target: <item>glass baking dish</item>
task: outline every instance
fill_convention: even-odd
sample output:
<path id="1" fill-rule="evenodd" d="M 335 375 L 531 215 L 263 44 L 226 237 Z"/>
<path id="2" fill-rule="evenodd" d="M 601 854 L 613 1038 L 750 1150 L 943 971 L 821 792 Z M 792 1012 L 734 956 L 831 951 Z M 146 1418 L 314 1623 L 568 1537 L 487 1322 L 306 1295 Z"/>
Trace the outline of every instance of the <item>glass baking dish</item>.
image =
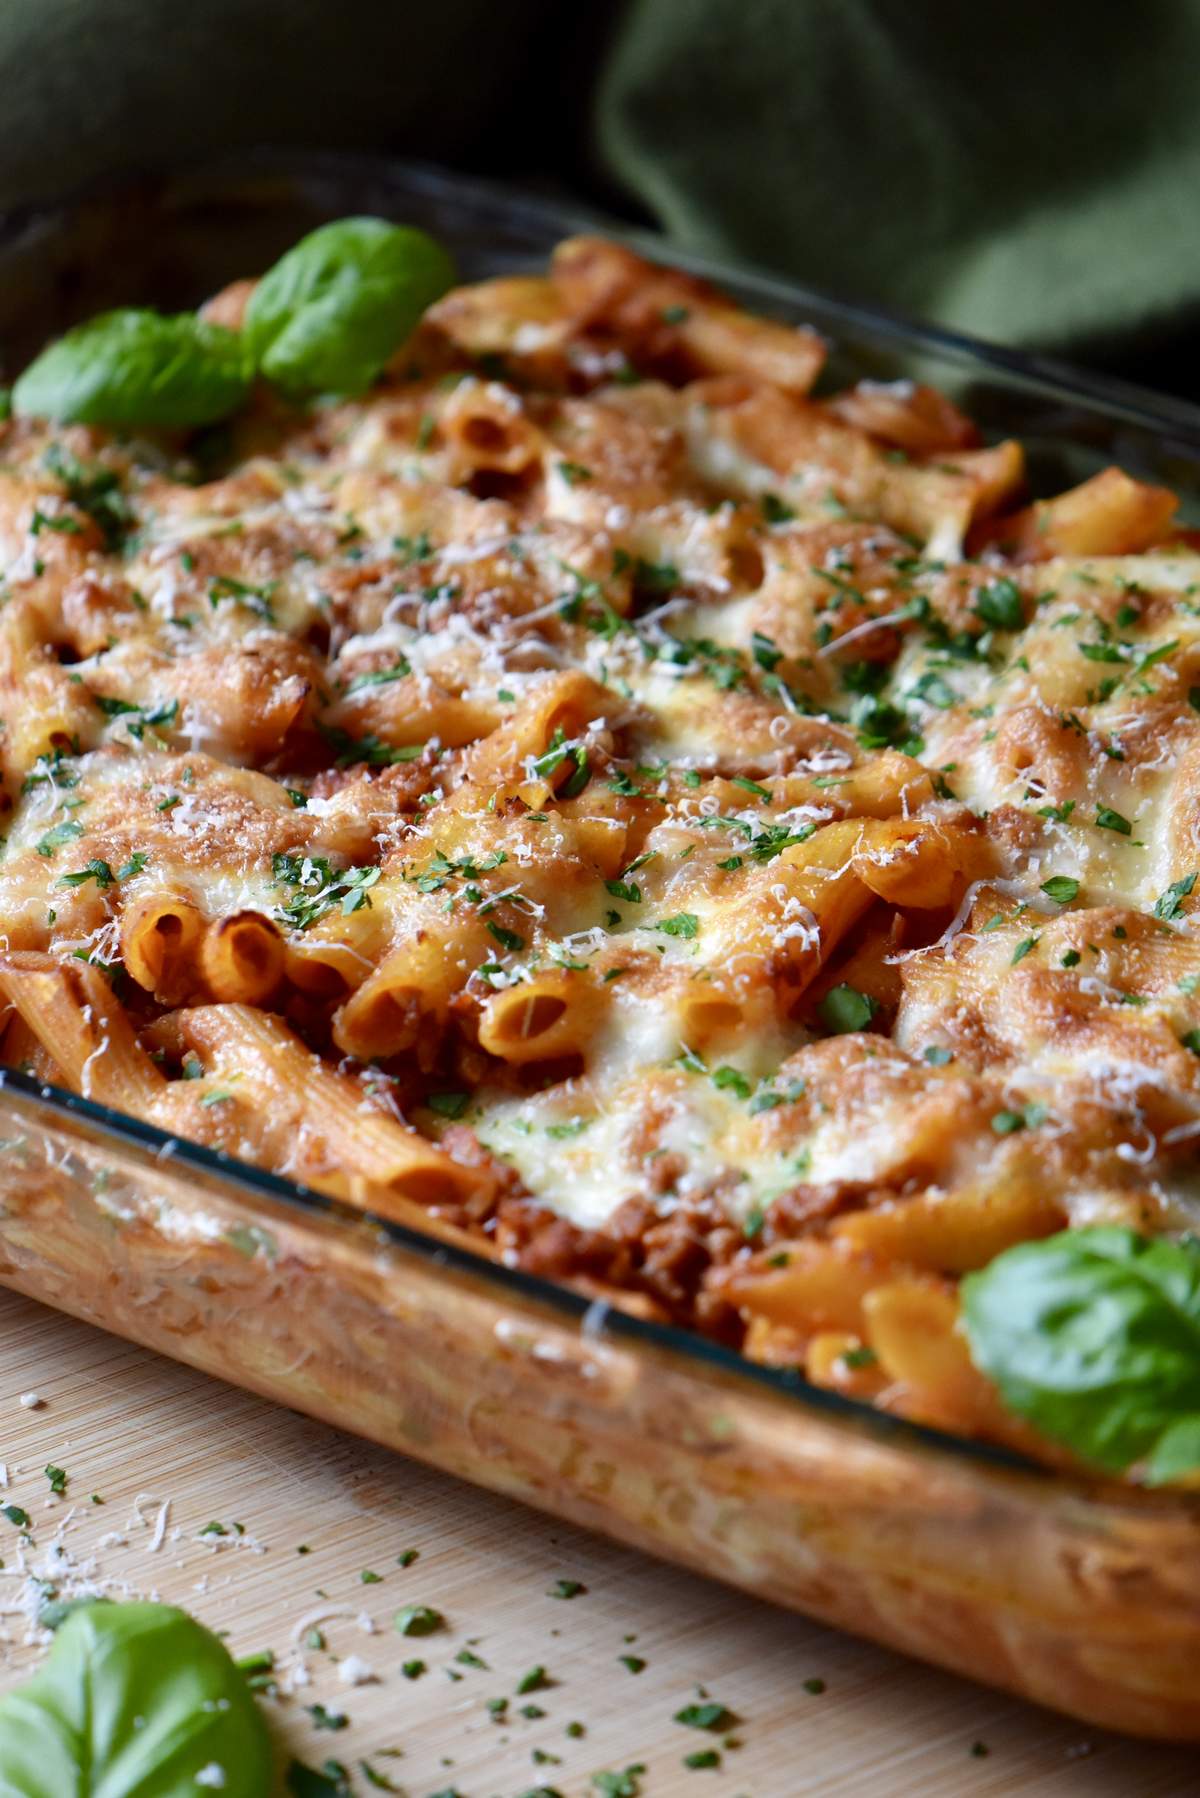
<path id="1" fill-rule="evenodd" d="M 1200 1498 L 1051 1473 L 1008 1454 L 894 1419 L 674 1328 L 646 1322 L 353 1208 L 11 1071 L 0 1073 L 0 1282 L 212 1373 L 459 1475 L 832 1623 L 1105 1726 L 1177 1740 L 1200 1740 Z M 84 315 L 118 302 L 189 306 L 233 277 L 256 271 L 322 219 L 367 210 L 424 224 L 450 245 L 466 278 L 536 266 L 557 239 L 594 221 L 433 171 L 357 158 L 267 154 L 0 222 L 0 342 L 9 376 L 44 340 Z M 834 340 L 832 378 L 919 376 L 945 388 L 990 431 L 1020 434 L 1029 449 L 1034 482 L 1052 489 L 1110 460 L 1177 487 L 1193 517 L 1200 513 L 1200 409 L 833 301 L 767 278 L 719 269 L 628 231 L 636 245 L 709 273 L 756 310 L 811 323 Z"/>

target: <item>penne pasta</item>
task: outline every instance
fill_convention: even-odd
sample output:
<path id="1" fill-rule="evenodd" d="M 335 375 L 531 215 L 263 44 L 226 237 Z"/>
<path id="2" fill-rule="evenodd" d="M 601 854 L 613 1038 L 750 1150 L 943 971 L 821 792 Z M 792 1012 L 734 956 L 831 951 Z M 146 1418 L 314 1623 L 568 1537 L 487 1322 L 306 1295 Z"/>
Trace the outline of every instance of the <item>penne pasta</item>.
<path id="1" fill-rule="evenodd" d="M 199 945 L 199 970 L 210 993 L 218 1001 L 254 1005 L 266 1001 L 277 988 L 283 975 L 285 951 L 280 932 L 274 923 L 253 912 L 243 911 L 211 923 L 204 932 Z"/>
<path id="2" fill-rule="evenodd" d="M 153 892 L 138 897 L 124 909 L 121 920 L 120 948 L 122 962 L 133 980 L 163 1004 L 178 1003 L 199 984 L 198 956 L 206 927 L 201 909 L 181 892 Z"/>
<path id="3" fill-rule="evenodd" d="M 971 1295 L 1009 1255 L 1050 1255 L 1096 1224 L 1190 1254 L 1200 1097 L 1200 605 L 1200 532 L 1176 526 L 1176 495 L 1112 467 L 1059 494 L 1037 488 L 1048 459 L 982 433 L 950 397 L 918 382 L 822 379 L 828 346 L 805 326 L 751 315 L 710 284 L 590 234 L 561 244 L 548 267 L 457 288 L 436 301 L 363 391 L 309 406 L 268 399 L 204 438 L 60 425 L 21 413 L 0 420 L 0 1061 L 230 1158 L 277 1171 L 380 1220 L 421 1228 L 654 1322 L 686 1325 L 834 1392 L 1061 1464 L 1078 1446 L 1042 1435 L 975 1360 Z M 246 279 L 214 296 L 203 316 L 239 332 L 256 285 Z"/>
<path id="4" fill-rule="evenodd" d="M 548 970 L 488 998 L 483 1006 L 478 1029 L 479 1046 L 501 1059 L 516 1065 L 583 1055 L 593 1039 L 605 1001 L 602 991 L 576 973 Z"/>

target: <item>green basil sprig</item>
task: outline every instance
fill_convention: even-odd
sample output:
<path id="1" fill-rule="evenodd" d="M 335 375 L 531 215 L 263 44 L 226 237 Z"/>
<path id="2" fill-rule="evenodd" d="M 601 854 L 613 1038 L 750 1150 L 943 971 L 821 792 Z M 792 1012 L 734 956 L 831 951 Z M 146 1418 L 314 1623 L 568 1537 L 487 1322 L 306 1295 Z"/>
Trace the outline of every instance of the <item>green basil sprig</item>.
<path id="1" fill-rule="evenodd" d="M 266 1728 L 246 1681 L 216 1637 L 185 1613 L 160 1604 L 95 1602 L 71 1611 L 59 1629 L 47 1661 L 30 1680 L 0 1698 L 0 1798 L 60 1798 L 86 1792 L 98 1798 L 194 1798 L 205 1787 L 196 1775 L 220 1768 L 222 1798 L 265 1798 L 271 1787 L 272 1757 Z"/>
<path id="2" fill-rule="evenodd" d="M 313 231 L 283 256 L 255 287 L 247 307 L 244 331 L 256 364 L 264 375 L 289 393 L 358 393 L 374 381 L 395 349 L 409 336 L 425 310 L 452 285 L 456 273 L 447 252 L 425 232 L 371 217 L 341 219 Z"/>
<path id="3" fill-rule="evenodd" d="M 44 350 L 16 381 L 11 405 L 18 414 L 125 429 L 198 427 L 228 417 L 244 403 L 257 372 L 295 398 L 318 393 L 357 394 L 368 387 L 418 322 L 422 312 L 453 283 L 456 274 L 448 254 L 423 231 L 370 218 L 350 218 L 318 228 L 287 252 L 254 288 L 241 333 L 187 314 L 168 316 L 146 309 L 122 309 L 102 314 L 78 326 Z"/>
<path id="4" fill-rule="evenodd" d="M 253 373 L 245 344 L 238 334 L 189 314 L 166 316 L 151 310 L 129 308 L 107 312 L 81 324 L 45 349 L 17 380 L 12 395 L 13 408 L 20 414 L 119 428 L 178 428 L 208 424 L 229 415 L 246 399 Z"/>
<path id="5" fill-rule="evenodd" d="M 962 1282 L 963 1318 L 974 1362 L 995 1381 L 1010 1409 L 1093 1465 L 1117 1473 L 1144 1462 L 1147 1483 L 1160 1484 L 1200 1470 L 1200 1241 L 1147 1238 L 1120 1226 L 1072 1230 L 1011 1248 Z"/>

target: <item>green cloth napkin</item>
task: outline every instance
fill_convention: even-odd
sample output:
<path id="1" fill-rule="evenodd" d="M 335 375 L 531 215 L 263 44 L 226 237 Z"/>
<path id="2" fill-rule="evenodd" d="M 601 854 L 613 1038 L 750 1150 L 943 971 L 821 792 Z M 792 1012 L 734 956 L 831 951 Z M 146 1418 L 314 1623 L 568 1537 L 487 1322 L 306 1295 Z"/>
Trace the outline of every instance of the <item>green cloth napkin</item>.
<path id="1" fill-rule="evenodd" d="M 972 8 L 954 0 L 579 0 L 568 8 L 548 0 L 444 0 L 420 7 L 394 0 L 200 0 L 179 8 L 155 0 L 5 0 L 0 12 L 0 205 L 49 196 L 84 180 L 263 142 L 391 150 L 552 185 L 650 216 L 681 242 L 755 260 L 841 296 L 878 302 L 1001 340 L 1068 351 L 1178 388 L 1192 385 L 1191 338 L 1200 307 L 1200 103 L 1200 0 L 1142 0 L 1138 7 L 1093 0 L 1009 0 L 1004 7 Z"/>
<path id="2" fill-rule="evenodd" d="M 636 0 L 599 85 L 599 141 L 606 163 L 679 239 L 748 255 L 842 296 L 876 300 L 998 340 L 1035 345 L 1169 375 L 1178 347 L 1187 350 L 1200 306 L 1200 7 L 1195 0 L 1142 0 L 1132 7 L 1099 0 L 1015 0 L 983 7 L 938 0 Z"/>

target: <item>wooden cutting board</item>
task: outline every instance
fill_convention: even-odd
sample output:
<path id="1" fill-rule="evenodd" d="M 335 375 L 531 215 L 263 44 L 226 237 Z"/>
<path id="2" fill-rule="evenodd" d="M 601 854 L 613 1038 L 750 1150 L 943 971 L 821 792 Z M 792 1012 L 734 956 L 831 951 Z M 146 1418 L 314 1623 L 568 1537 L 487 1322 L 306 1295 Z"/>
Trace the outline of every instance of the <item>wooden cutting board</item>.
<path id="1" fill-rule="evenodd" d="M 330 1755 L 350 1768 L 360 1798 L 376 1792 L 361 1763 L 410 1797 L 513 1798 L 546 1787 L 568 1798 L 597 1798 L 591 1775 L 643 1763 L 642 1798 L 997 1798 L 1164 1798 L 1200 1792 L 1196 1753 L 1116 1739 L 956 1680 L 566 1527 L 270 1405 L 0 1290 L 0 1452 L 9 1486 L 0 1497 L 29 1511 L 36 1548 L 22 1556 L 17 1529 L 0 1519 L 0 1686 L 16 1681 L 41 1655 L 18 1605 L 30 1571 L 53 1577 L 68 1591 L 90 1579 L 116 1595 L 156 1596 L 183 1605 L 221 1632 L 237 1655 L 272 1648 L 285 1692 L 265 1702 L 282 1750 L 317 1768 Z M 673 1721 L 702 1688 L 738 1719 L 717 1736 Z M 410 1603 L 435 1607 L 445 1626 L 421 1639 L 397 1635 L 392 1617 Z M 317 1728 L 307 1706 L 319 1703 L 349 1720 L 341 1729 Z M 67 1470 L 67 1493 L 55 1499 L 43 1470 L 47 1462 Z M 685 1754 L 717 1749 L 719 1769 L 687 1769 Z M 586 1587 L 568 1600 L 550 1595 L 560 1579 Z M 428 1670 L 413 1680 L 400 1669 L 418 1658 Z M 325 1647 L 303 1646 L 314 1629 Z"/>

